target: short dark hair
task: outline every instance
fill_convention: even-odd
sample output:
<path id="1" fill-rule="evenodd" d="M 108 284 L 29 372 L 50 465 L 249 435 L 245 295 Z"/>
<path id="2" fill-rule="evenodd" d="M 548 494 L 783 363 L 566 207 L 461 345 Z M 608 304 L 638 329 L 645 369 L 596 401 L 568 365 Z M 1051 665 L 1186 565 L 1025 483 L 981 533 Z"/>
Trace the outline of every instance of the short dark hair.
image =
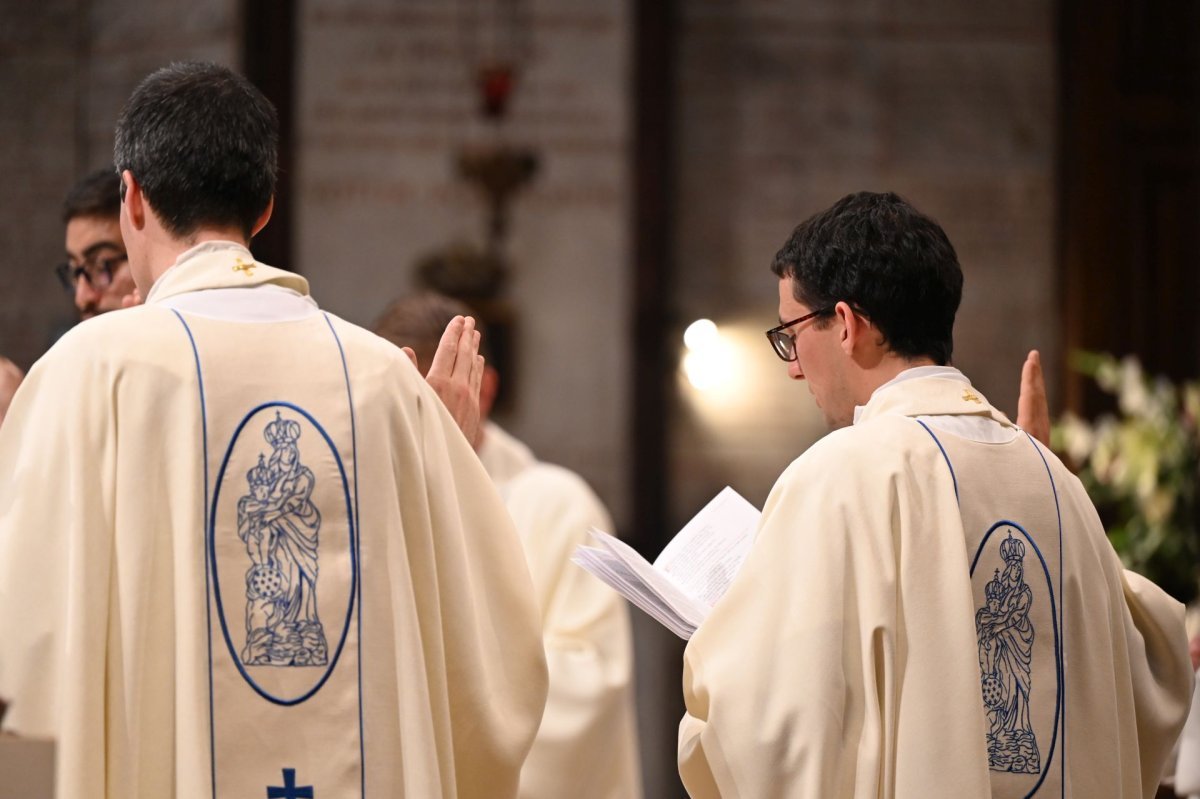
<path id="1" fill-rule="evenodd" d="M 434 292 L 423 292 L 401 298 L 391 303 L 375 322 L 372 329 L 378 335 L 401 347 L 407 346 L 413 349 L 418 361 L 418 368 L 423 374 L 428 372 L 445 328 L 455 316 L 473 316 L 476 320 L 476 329 L 485 332 L 477 316 L 467 305 L 456 299 Z M 480 350 L 487 360 L 491 360 L 486 348 L 486 334 L 481 339 Z"/>
<path id="2" fill-rule="evenodd" d="M 89 173 L 72 186 L 65 197 L 62 207 L 62 222 L 69 223 L 72 219 L 83 217 L 120 218 L 120 176 L 110 166 Z"/>
<path id="3" fill-rule="evenodd" d="M 278 126 L 275 108 L 252 83 L 228 68 L 214 63 L 189 62 L 176 63 L 153 72 L 137 86 L 121 113 L 115 133 L 114 160 L 118 173 L 129 169 L 168 232 L 182 239 L 204 224 L 240 226 L 247 237 L 274 194 L 277 173 Z"/>
<path id="4" fill-rule="evenodd" d="M 892 351 L 907 358 L 928 357 L 942 365 L 949 364 L 953 349 L 953 323 L 961 298 L 963 278 L 954 248 L 940 226 L 894 193 L 859 192 L 842 198 L 836 204 L 802 222 L 776 255 L 771 267 L 776 276 L 792 278 L 793 297 L 814 311 L 843 301 L 862 312 L 881 331 Z"/>

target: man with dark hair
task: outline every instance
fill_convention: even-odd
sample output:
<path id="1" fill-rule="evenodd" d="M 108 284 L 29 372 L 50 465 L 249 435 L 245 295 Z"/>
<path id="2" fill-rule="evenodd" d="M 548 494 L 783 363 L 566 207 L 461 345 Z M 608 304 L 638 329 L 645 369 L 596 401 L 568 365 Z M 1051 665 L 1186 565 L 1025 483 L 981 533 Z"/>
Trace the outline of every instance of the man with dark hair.
<path id="1" fill-rule="evenodd" d="M 73 186 L 65 198 L 62 209 L 62 219 L 65 225 L 66 260 L 56 267 L 56 273 L 65 290 L 71 294 L 82 319 L 121 308 L 132 302 L 135 287 L 128 263 L 120 225 L 120 177 L 110 166 L 90 173 Z"/>
<path id="2" fill-rule="evenodd" d="M 589 527 L 613 531 L 613 522 L 602 502 L 580 476 L 562 467 L 539 461 L 528 447 L 488 418 L 501 376 L 490 365 L 485 367 L 480 396 L 481 425 L 473 444 L 489 476 L 495 481 L 522 539 L 540 609 L 549 676 L 549 692 L 542 722 L 521 774 L 519 799 L 636 799 L 642 795 L 633 695 L 633 651 L 627 607 L 619 595 L 569 561 L 577 545 L 588 543 Z M 449 297 L 428 293 L 405 297 L 391 304 L 373 326 L 376 332 L 396 345 L 411 349 L 421 372 L 430 371 L 441 332 L 453 317 L 470 314 L 468 307 Z"/>
<path id="3" fill-rule="evenodd" d="M 1153 797 L 1188 707 L 1193 682 L 1181 606 L 1144 578 L 1124 571 L 1080 482 L 1047 450 L 995 409 L 950 362 L 962 277 L 954 249 L 939 226 L 894 194 L 858 193 L 801 223 L 775 259 L 781 324 L 766 334 L 794 380 L 805 380 L 834 431 L 806 451 L 781 475 L 766 503 L 753 549 L 727 593 L 691 640 L 685 653 L 685 703 L 679 738 L 680 774 L 692 797 L 1028 797 Z"/>
<path id="4" fill-rule="evenodd" d="M 954 317 L 961 298 L 963 280 L 954 249 L 940 226 L 893 194 L 851 194 L 798 227 L 775 258 L 771 271 L 778 277 L 791 277 L 795 299 L 821 311 L 813 325 L 825 328 L 834 314 L 833 307 L 839 299 L 850 300 L 874 323 L 894 354 L 909 359 L 928 358 L 940 366 L 950 363 Z"/>
<path id="5" fill-rule="evenodd" d="M 230 796 L 512 797 L 545 703 L 546 673 L 536 605 L 520 542 L 497 492 L 446 407 L 401 351 L 370 333 L 318 309 L 301 277 L 256 261 L 246 247 L 270 217 L 277 170 L 274 108 L 248 81 L 225 67 L 188 62 L 157 70 L 135 89 L 117 123 L 115 159 L 122 183 L 121 225 L 134 278 L 147 303 L 70 330 L 32 369 L 0 434 L 0 696 L 13 699 L 5 725 L 18 732 L 57 739 L 57 796 L 134 799 Z M 444 333 L 430 379 L 477 391 L 483 367 L 472 320 L 457 317 Z"/>

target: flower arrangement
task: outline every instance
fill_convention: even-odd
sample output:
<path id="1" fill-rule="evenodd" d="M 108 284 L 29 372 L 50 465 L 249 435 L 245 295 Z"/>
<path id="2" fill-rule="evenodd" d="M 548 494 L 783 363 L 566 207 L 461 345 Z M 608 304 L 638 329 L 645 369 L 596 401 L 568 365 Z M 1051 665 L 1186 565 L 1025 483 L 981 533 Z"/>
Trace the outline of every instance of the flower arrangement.
<path id="1" fill-rule="evenodd" d="M 1200 587 L 1200 509 L 1197 502 L 1197 483 L 1200 478 L 1200 382 L 1173 383 L 1165 378 L 1147 376 L 1136 357 L 1128 356 L 1119 360 L 1108 354 L 1083 353 L 1076 355 L 1074 367 L 1093 379 L 1099 388 L 1116 398 L 1118 413 L 1089 422 L 1067 412 L 1052 429 L 1052 446 L 1074 464 L 1084 485 L 1099 510 L 1109 537 L 1127 567 L 1148 577 L 1185 604 L 1195 599 Z"/>

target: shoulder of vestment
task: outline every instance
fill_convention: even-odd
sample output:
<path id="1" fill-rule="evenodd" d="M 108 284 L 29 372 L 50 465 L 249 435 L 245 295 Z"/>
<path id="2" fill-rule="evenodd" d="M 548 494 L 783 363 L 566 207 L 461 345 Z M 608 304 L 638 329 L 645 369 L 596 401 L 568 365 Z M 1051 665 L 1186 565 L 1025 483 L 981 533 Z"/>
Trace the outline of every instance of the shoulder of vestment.
<path id="1" fill-rule="evenodd" d="M 781 479 L 802 476 L 807 479 L 819 475 L 835 476 L 846 473 L 845 469 L 852 468 L 854 474 L 878 475 L 907 470 L 914 450 L 925 452 L 934 443 L 929 435 L 914 418 L 900 415 L 888 415 L 873 418 L 863 423 L 839 429 L 831 432 L 813 444 L 788 467 Z"/>

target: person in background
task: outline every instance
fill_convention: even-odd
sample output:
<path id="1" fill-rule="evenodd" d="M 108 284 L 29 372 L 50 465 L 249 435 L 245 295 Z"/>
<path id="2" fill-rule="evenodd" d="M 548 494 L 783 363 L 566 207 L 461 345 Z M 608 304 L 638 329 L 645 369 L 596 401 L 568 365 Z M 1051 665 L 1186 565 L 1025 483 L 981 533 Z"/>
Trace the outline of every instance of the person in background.
<path id="1" fill-rule="evenodd" d="M 90 172 L 72 187 L 63 202 L 62 217 L 65 227 L 65 260 L 56 267 L 56 274 L 63 287 L 72 297 L 80 318 L 85 319 L 136 303 L 135 287 L 120 226 L 120 177 L 111 166 Z"/>
<path id="2" fill-rule="evenodd" d="M 481 381 L 479 434 L 472 442 L 485 468 L 497 485 L 521 537 L 541 611 L 542 632 L 549 670 L 549 692 L 545 714 L 522 772 L 519 796 L 524 799 L 637 799 L 641 794 L 633 686 L 633 656 L 628 608 L 620 596 L 569 561 L 577 545 L 587 543 L 589 526 L 612 532 L 613 523 L 603 504 L 582 478 L 567 469 L 537 460 L 529 448 L 488 419 L 502 376 L 489 364 Z M 441 333 L 450 319 L 471 313 L 461 302 L 430 292 L 395 301 L 374 324 L 374 331 L 396 345 L 410 349 L 421 373 L 429 372 Z"/>

